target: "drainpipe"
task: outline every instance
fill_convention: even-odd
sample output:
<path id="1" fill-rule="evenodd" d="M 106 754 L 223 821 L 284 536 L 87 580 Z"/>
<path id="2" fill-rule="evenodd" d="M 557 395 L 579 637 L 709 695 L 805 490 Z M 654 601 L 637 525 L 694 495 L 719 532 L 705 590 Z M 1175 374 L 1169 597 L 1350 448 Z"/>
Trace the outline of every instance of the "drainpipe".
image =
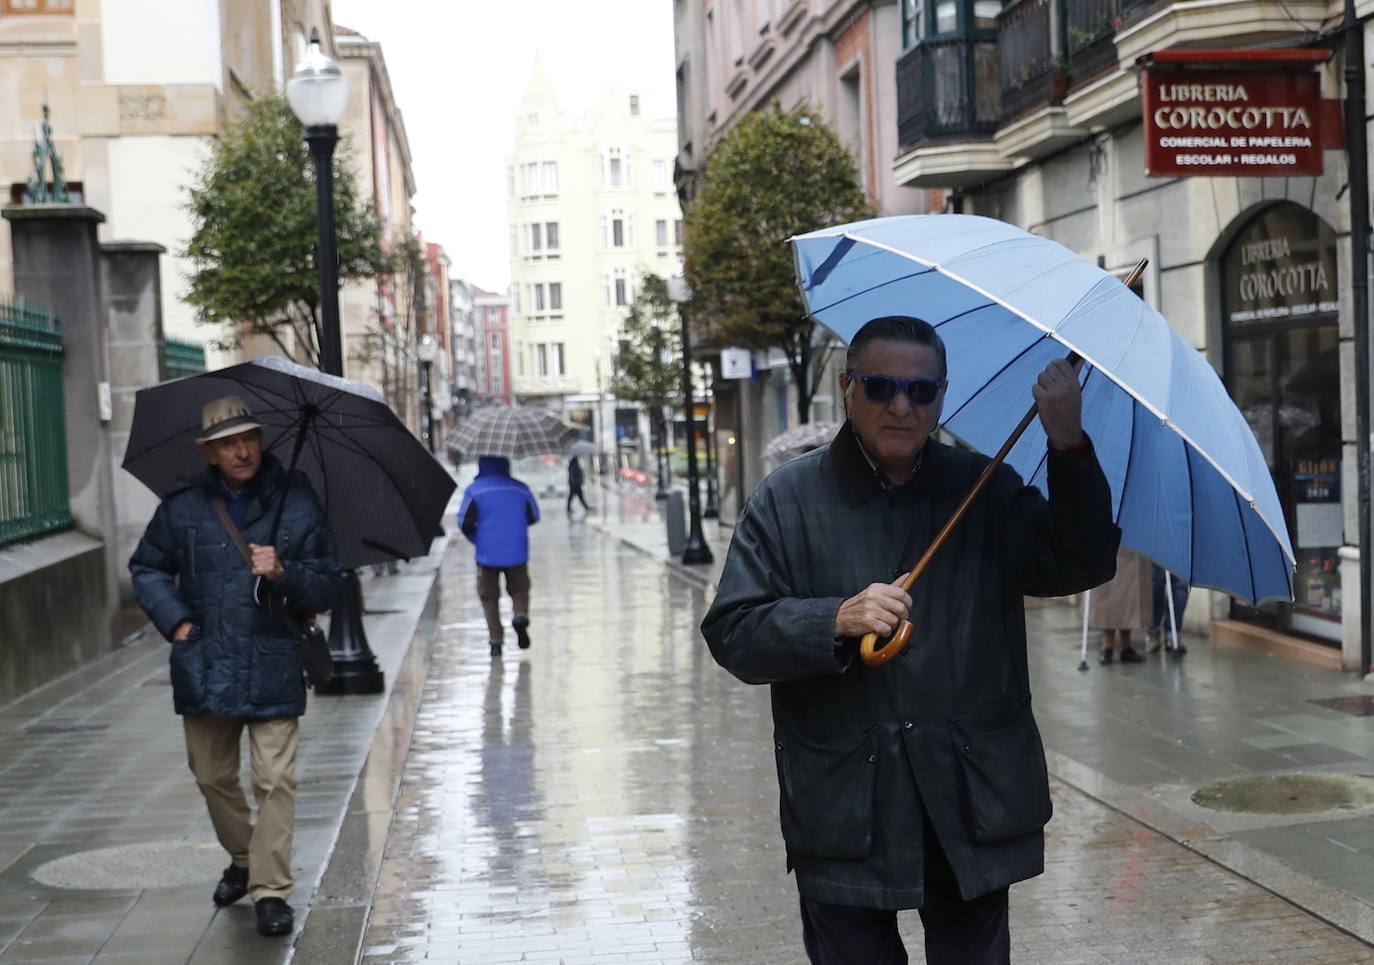
<path id="1" fill-rule="evenodd" d="M 1374 582 L 1374 543 L 1371 539 L 1370 485 L 1369 299 L 1368 286 L 1369 213 L 1365 78 L 1365 49 L 1362 24 L 1357 18 L 1353 0 L 1344 0 L 1346 102 L 1345 117 L 1351 216 L 1351 266 L 1356 408 L 1356 449 L 1357 455 L 1361 646 L 1361 668 L 1371 672 L 1371 588 Z"/>

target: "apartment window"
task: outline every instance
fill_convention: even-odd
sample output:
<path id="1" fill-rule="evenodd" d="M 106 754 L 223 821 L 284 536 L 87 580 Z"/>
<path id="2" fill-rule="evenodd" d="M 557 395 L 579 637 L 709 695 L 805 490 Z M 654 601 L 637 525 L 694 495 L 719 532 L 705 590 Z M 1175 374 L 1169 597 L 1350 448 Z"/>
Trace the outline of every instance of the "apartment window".
<path id="1" fill-rule="evenodd" d="M 612 247 L 618 248 L 625 246 L 624 217 L 613 216 L 611 222 L 611 239 Z"/>
<path id="2" fill-rule="evenodd" d="M 553 367 L 553 374 L 557 376 L 563 376 L 566 374 L 565 361 L 565 347 L 564 343 L 559 342 L 557 343 L 551 343 Z"/>
<path id="3" fill-rule="evenodd" d="M 499 359 L 499 354 L 501 346 L 501 337 L 497 332 L 490 335 L 490 342 L 493 358 Z M 495 312 L 491 317 L 494 322 L 495 319 Z"/>
<path id="4" fill-rule="evenodd" d="M 638 116 L 640 111 L 640 99 L 638 94 L 631 94 L 629 97 L 629 107 L 631 116 Z"/>
<path id="5" fill-rule="evenodd" d="M 559 191 L 557 161 L 546 161 L 542 163 L 542 181 L 543 193 L 546 195 L 556 195 Z"/>
<path id="6" fill-rule="evenodd" d="M 956 0 L 936 0 L 934 7 L 934 33 L 938 35 L 955 33 L 958 27 L 957 4 Z"/>
<path id="7" fill-rule="evenodd" d="M 3 14 L 34 14 L 53 13 L 64 14 L 73 12 L 73 0 L 3 0 Z"/>
<path id="8" fill-rule="evenodd" d="M 623 176 L 622 159 L 617 156 L 612 156 L 608 162 L 608 185 L 612 187 L 620 187 L 623 183 Z"/>
<path id="9" fill-rule="evenodd" d="M 559 226 L 557 222 L 547 222 L 544 227 L 544 232 L 546 247 L 548 251 L 552 252 L 558 250 L 560 246 L 559 239 Z"/>
<path id="10" fill-rule="evenodd" d="M 530 250 L 536 252 L 541 250 L 542 232 L 542 228 L 541 223 L 529 223 Z"/>
<path id="11" fill-rule="evenodd" d="M 998 30 L 998 24 L 997 20 L 1002 8 L 1001 0 L 974 0 L 973 11 L 975 29 L 984 30 Z"/>
<path id="12" fill-rule="evenodd" d="M 548 287 L 549 297 L 549 307 L 551 311 L 561 311 L 563 307 L 562 298 L 561 283 L 557 282 L 550 282 Z"/>
<path id="13" fill-rule="evenodd" d="M 627 306 L 629 302 L 627 279 L 623 277 L 616 277 L 614 280 L 614 304 L 617 306 Z"/>
<path id="14" fill-rule="evenodd" d="M 684 242 L 684 222 L 681 218 L 674 221 L 674 244 L 680 248 Z"/>
<path id="15" fill-rule="evenodd" d="M 515 355 L 517 367 L 517 376 L 524 377 L 526 373 L 525 344 L 523 341 L 517 341 L 515 347 Z"/>
<path id="16" fill-rule="evenodd" d="M 912 47 L 923 38 L 923 16 L 925 0 L 902 0 L 903 42 L 904 49 Z"/>
<path id="17" fill-rule="evenodd" d="M 611 300 L 611 283 L 610 276 L 603 274 L 602 282 L 603 302 L 603 307 L 610 307 L 612 303 Z"/>
<path id="18" fill-rule="evenodd" d="M 660 248 L 666 248 L 668 244 L 668 235 L 667 220 L 660 219 L 655 221 L 655 229 L 656 245 Z"/>
<path id="19" fill-rule="evenodd" d="M 661 159 L 653 161 L 653 188 L 656 193 L 662 193 L 666 192 L 668 183 L 667 162 Z"/>
<path id="20" fill-rule="evenodd" d="M 535 375 L 545 377 L 549 375 L 548 364 L 548 345 L 544 343 L 539 343 L 535 345 L 536 353 L 536 358 Z"/>
<path id="21" fill-rule="evenodd" d="M 543 283 L 536 283 L 531 286 L 531 293 L 532 311 L 537 312 L 543 312 L 545 309 L 545 291 Z"/>
<path id="22" fill-rule="evenodd" d="M 536 162 L 530 162 L 523 165 L 523 192 L 525 196 L 537 195 L 539 192 L 539 164 Z"/>

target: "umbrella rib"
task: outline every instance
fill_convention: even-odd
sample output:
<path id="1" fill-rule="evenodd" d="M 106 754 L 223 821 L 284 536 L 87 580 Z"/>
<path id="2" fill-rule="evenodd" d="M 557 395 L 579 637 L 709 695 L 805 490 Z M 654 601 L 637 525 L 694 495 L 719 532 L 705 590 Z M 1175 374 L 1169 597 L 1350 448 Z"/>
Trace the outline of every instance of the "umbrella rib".
<path id="1" fill-rule="evenodd" d="M 1257 583 L 1254 572 L 1254 566 L 1248 534 L 1244 521 L 1244 512 L 1237 493 L 1233 490 L 1233 500 L 1244 546 L 1244 554 L 1251 585 L 1250 599 L 1257 604 L 1259 597 Z"/>
<path id="2" fill-rule="evenodd" d="M 872 293 L 879 290 L 883 287 L 905 281 L 923 274 L 927 274 L 932 270 L 936 270 L 934 265 L 923 270 L 900 276 L 846 296 L 836 301 L 830 303 L 812 312 L 813 317 L 818 312 L 830 311 L 844 304 L 849 301 Z"/>
<path id="3" fill-rule="evenodd" d="M 353 438 L 337 429 L 333 429 L 331 443 L 367 459 L 379 468 L 398 493 L 402 491 L 397 478 L 388 464 L 378 459 Z M 400 502 L 406 512 L 414 532 L 420 534 L 423 540 L 423 531 L 414 509 L 407 500 L 401 498 Z"/>

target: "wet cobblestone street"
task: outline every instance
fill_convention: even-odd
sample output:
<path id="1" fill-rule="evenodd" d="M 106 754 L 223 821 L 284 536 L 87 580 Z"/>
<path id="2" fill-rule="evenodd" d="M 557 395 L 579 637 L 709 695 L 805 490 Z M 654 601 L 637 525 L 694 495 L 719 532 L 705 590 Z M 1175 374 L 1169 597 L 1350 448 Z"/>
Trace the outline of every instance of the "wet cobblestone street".
<path id="1" fill-rule="evenodd" d="M 719 965 L 804 962 L 794 881 L 784 873 L 766 689 L 743 686 L 716 667 L 695 628 L 707 601 L 704 591 L 601 530 L 548 504 L 544 521 L 532 531 L 531 650 L 519 651 L 508 631 L 504 658 L 492 659 L 475 591 L 471 547 L 457 538 L 444 561 L 440 622 L 362 953 L 364 962 L 715 963 Z M 1059 781 L 1054 781 L 1055 816 L 1047 832 L 1047 874 L 1011 889 L 1013 959 L 1019 962 L 1230 962 L 1369 962 L 1371 948 Z M 902 917 L 911 961 L 922 962 L 919 920 L 913 912 Z"/>

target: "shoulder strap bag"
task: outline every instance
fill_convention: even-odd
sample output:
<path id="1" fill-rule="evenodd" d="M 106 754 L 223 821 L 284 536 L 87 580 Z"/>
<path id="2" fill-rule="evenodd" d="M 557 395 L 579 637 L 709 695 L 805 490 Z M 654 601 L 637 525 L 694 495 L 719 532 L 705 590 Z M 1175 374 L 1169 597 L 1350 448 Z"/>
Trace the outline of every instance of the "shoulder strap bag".
<path id="1" fill-rule="evenodd" d="M 254 588 L 254 600 L 266 610 L 278 616 L 292 636 L 296 644 L 308 684 L 316 689 L 329 682 L 333 673 L 333 661 L 327 638 L 312 614 L 295 614 L 285 604 L 281 595 L 264 586 L 264 580 L 259 576 Z M 225 528 L 248 565 L 252 567 L 251 553 L 239 530 L 233 522 L 222 495 L 215 493 L 212 498 L 212 503 Z"/>

